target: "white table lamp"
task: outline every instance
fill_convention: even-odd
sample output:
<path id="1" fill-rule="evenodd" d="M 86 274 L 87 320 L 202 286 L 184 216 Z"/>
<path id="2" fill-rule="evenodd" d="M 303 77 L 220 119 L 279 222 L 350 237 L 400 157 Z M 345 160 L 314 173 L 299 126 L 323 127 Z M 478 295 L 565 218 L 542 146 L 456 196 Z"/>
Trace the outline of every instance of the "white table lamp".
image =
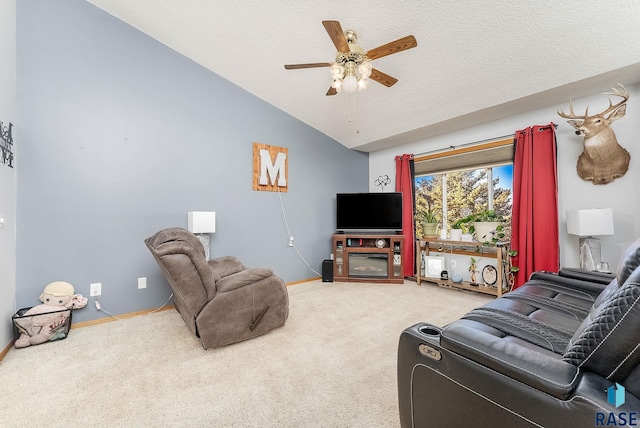
<path id="1" fill-rule="evenodd" d="M 197 236 L 203 245 L 206 259 L 209 260 L 210 246 L 210 234 L 215 233 L 215 212 L 207 212 L 198 211 L 194 212 L 188 212 L 188 230 Z"/>
<path id="2" fill-rule="evenodd" d="M 580 255 L 580 268 L 587 270 L 594 271 L 599 269 L 601 261 L 601 241 L 593 236 L 614 235 L 613 213 L 611 208 L 604 209 L 567 210 L 566 214 L 567 228 L 567 233 L 581 237 L 579 241 Z"/>

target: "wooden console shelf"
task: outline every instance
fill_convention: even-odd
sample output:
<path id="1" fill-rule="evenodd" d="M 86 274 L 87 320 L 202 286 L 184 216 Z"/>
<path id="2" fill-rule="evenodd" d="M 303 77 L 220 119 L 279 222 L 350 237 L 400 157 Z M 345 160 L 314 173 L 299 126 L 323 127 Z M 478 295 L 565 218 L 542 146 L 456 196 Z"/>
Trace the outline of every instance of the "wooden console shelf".
<path id="1" fill-rule="evenodd" d="M 416 261 L 417 271 L 416 278 L 418 286 L 423 281 L 431 282 L 440 285 L 482 293 L 500 297 L 504 291 L 508 290 L 507 280 L 506 263 L 508 251 L 508 243 L 497 243 L 493 245 L 486 246 L 481 243 L 477 242 L 442 240 L 434 238 L 423 238 L 416 238 Z M 476 285 L 471 285 L 470 281 L 463 281 L 459 283 L 455 283 L 450 279 L 445 280 L 438 278 L 421 275 L 421 264 L 422 260 L 421 253 L 424 251 L 428 257 L 430 251 L 479 257 L 478 247 L 480 248 L 482 257 L 496 258 L 497 281 L 495 286 L 488 286 L 480 284 Z M 479 275 L 479 282 L 481 279 L 481 275 Z"/>
<path id="2" fill-rule="evenodd" d="M 400 284 L 404 282 L 403 268 L 404 264 L 403 256 L 404 244 L 404 235 L 368 234 L 343 234 L 339 233 L 334 235 L 332 244 L 334 281 L 396 283 Z"/>

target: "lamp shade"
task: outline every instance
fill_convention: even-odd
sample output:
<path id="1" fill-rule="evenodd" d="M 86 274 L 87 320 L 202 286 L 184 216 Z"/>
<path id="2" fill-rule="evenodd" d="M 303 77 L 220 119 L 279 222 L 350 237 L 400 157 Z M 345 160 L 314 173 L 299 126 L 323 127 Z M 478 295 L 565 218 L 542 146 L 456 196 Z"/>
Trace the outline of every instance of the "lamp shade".
<path id="1" fill-rule="evenodd" d="M 567 228 L 567 233 L 583 237 L 589 236 L 608 235 L 614 235 L 613 213 L 611 208 L 595 209 L 571 210 L 567 210 L 566 214 Z"/>
<path id="2" fill-rule="evenodd" d="M 342 85 L 342 89 L 349 93 L 356 91 L 357 87 L 357 81 L 356 77 L 352 75 L 349 75 L 344 78 Z"/>
<path id="3" fill-rule="evenodd" d="M 215 212 L 205 212 L 200 211 L 196 212 L 188 212 L 188 230 L 193 233 L 202 233 L 206 234 L 211 233 L 215 233 Z"/>
<path id="4" fill-rule="evenodd" d="M 371 61 L 366 61 L 364 62 L 358 66 L 357 70 L 360 75 L 361 78 L 369 78 L 372 72 L 372 68 Z"/>

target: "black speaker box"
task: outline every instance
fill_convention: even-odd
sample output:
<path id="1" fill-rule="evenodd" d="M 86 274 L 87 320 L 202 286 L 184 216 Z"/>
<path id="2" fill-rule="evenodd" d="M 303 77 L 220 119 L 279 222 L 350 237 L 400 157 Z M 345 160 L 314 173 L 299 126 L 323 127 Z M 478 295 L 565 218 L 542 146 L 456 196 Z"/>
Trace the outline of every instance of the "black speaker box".
<path id="1" fill-rule="evenodd" d="M 333 260 L 328 259 L 324 259 L 322 263 L 322 282 L 333 282 Z"/>

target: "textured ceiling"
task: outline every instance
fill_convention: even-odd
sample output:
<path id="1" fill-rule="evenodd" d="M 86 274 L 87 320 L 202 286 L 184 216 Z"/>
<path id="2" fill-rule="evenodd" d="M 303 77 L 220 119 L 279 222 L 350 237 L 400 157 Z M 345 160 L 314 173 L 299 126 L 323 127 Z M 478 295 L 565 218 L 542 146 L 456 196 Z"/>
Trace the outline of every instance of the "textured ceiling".
<path id="1" fill-rule="evenodd" d="M 506 2 L 465 0 L 401 1 L 369 1 L 246 0 L 241 2 L 211 0 L 87 0 L 95 5 L 246 90 L 333 138 L 347 147 L 363 151 L 373 151 L 552 105 L 559 105 L 569 99 L 606 91 L 618 82 L 627 85 L 640 81 L 640 0 L 515 0 Z M 396 86 L 389 88 L 372 81 L 367 90 L 354 94 L 340 93 L 335 96 L 326 96 L 331 80 L 328 68 L 285 70 L 283 64 L 332 62 L 336 51 L 322 24 L 322 20 L 339 20 L 344 30 L 357 31 L 359 44 L 367 50 L 411 34 L 417 38 L 418 47 L 373 61 L 374 67 L 398 79 Z"/>

